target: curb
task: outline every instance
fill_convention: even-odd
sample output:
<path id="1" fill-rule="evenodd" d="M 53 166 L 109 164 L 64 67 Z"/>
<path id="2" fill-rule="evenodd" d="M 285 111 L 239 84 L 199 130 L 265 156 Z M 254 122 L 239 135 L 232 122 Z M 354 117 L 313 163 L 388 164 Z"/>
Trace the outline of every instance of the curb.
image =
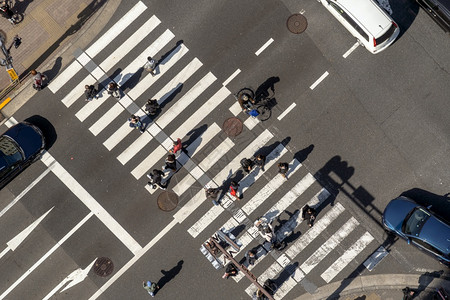
<path id="1" fill-rule="evenodd" d="M 363 293 L 380 291 L 381 290 L 395 290 L 400 291 L 407 286 L 414 289 L 420 288 L 427 292 L 434 292 L 436 288 L 448 285 L 448 280 L 431 276 L 423 275 L 401 274 L 385 274 L 381 275 L 376 275 L 362 276 L 351 279 L 346 279 L 342 281 L 325 285 L 317 289 L 316 293 L 312 294 L 307 293 L 299 297 L 295 298 L 295 300 L 312 300 L 333 299 L 332 297 L 346 296 Z"/>
<path id="2" fill-rule="evenodd" d="M 65 55 L 71 58 L 72 54 L 65 54 L 73 47 L 78 48 L 76 43 L 80 43 L 79 47 L 84 47 L 92 41 L 109 21 L 114 14 L 117 8 L 120 4 L 122 0 L 107 0 L 106 2 L 87 22 L 62 48 L 58 48 L 54 53 L 53 58 L 43 65 L 39 66 L 39 69 L 47 70 L 52 68 L 50 67 L 55 64 L 56 60 Z M 33 96 L 37 93 L 31 86 L 32 79 L 30 76 L 29 78 L 21 82 L 19 87 L 7 96 L 12 99 L 0 110 L 0 126 L 5 122 Z M 91 30 L 94 25 L 98 27 L 95 33 L 90 35 L 84 34 L 89 30 Z M 63 70 L 68 64 L 72 62 L 72 59 L 63 59 L 67 62 L 61 65 L 61 70 Z M 15 98 L 19 96 L 24 96 L 23 99 L 12 101 Z M 79 41 L 83 38 L 86 38 L 88 35 L 90 38 L 83 41 Z M 102 17 L 102 22 L 97 21 L 101 15 Z"/>

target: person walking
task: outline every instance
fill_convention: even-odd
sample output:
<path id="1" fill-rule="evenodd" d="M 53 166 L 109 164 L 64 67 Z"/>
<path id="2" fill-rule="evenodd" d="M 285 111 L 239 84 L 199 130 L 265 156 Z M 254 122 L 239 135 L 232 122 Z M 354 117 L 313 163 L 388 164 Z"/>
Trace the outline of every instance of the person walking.
<path id="1" fill-rule="evenodd" d="M 269 299 L 259 288 L 258 290 L 254 292 L 252 299 L 253 300 L 267 300 Z"/>
<path id="2" fill-rule="evenodd" d="M 236 267 L 233 263 L 229 263 L 226 267 L 226 270 L 223 276 L 222 277 L 223 279 L 227 279 L 231 276 L 236 276 L 238 272 L 237 268 Z"/>
<path id="3" fill-rule="evenodd" d="M 252 267 L 255 263 L 257 258 L 256 259 L 256 255 L 257 253 L 255 249 L 250 249 L 252 250 L 248 250 L 245 254 L 245 258 L 248 265 L 252 265 Z"/>
<path id="4" fill-rule="evenodd" d="M 118 86 L 115 82 L 111 82 L 110 84 L 109 82 L 107 89 L 107 93 L 118 99 L 120 99 L 121 96 L 120 93 Z"/>
<path id="5" fill-rule="evenodd" d="M 183 146 L 182 148 L 182 143 L 180 138 L 177 139 L 177 140 L 173 142 L 173 148 L 169 150 L 170 153 L 177 154 L 178 151 L 182 150 Z"/>
<path id="6" fill-rule="evenodd" d="M 159 288 L 158 284 L 154 282 L 148 281 L 143 281 L 143 288 L 153 297 L 154 297 L 156 292 Z"/>
<path id="7" fill-rule="evenodd" d="M 258 154 L 256 157 L 255 162 L 256 166 L 257 166 L 263 171 L 265 171 L 264 168 L 266 160 L 266 156 L 262 154 Z"/>
<path id="8" fill-rule="evenodd" d="M 232 198 L 236 198 L 234 199 L 238 201 L 240 200 L 239 188 L 239 186 L 238 182 L 234 181 L 232 181 L 230 185 L 229 192 Z"/>
<path id="9" fill-rule="evenodd" d="M 98 98 L 97 93 L 99 92 L 95 89 L 94 85 L 85 85 L 85 91 L 86 101 L 92 101 L 95 97 L 96 99 Z"/>
<path id="10" fill-rule="evenodd" d="M 144 64 L 144 69 L 152 74 L 152 76 L 153 76 L 157 75 L 154 72 L 154 71 L 156 67 L 156 63 L 154 59 L 153 59 L 149 56 L 148 58 L 147 56 L 147 61 L 145 65 Z"/>
<path id="11" fill-rule="evenodd" d="M 149 99 L 146 104 L 145 106 L 145 110 L 152 116 L 156 115 L 159 109 L 160 109 L 160 105 L 158 103 L 156 99 Z"/>
<path id="12" fill-rule="evenodd" d="M 285 162 L 281 162 L 283 163 L 278 163 L 278 173 L 283 177 L 288 180 L 287 173 L 289 169 L 289 164 Z"/>
<path id="13" fill-rule="evenodd" d="M 250 159 L 246 158 L 242 158 L 240 162 L 241 166 L 246 173 L 249 174 L 252 169 L 254 165 L 254 162 Z"/>
<path id="14" fill-rule="evenodd" d="M 175 155 L 173 154 L 169 154 L 165 160 L 165 166 L 163 168 L 166 172 L 169 169 L 174 172 L 178 171 L 177 170 L 176 166 L 176 162 Z"/>
<path id="15" fill-rule="evenodd" d="M 14 16 L 14 11 L 13 13 L 9 6 L 8 1 L 2 1 L 0 4 L 0 12 L 4 18 L 5 17 L 10 22 L 14 25 L 16 24 L 16 20 Z"/>
<path id="16" fill-rule="evenodd" d="M 48 77 L 45 75 L 38 72 L 34 69 L 30 71 L 30 72 L 33 77 L 33 88 L 39 91 L 40 90 L 44 87 L 44 80 L 48 80 Z"/>
<path id="17" fill-rule="evenodd" d="M 132 116 L 128 119 L 129 123 L 129 126 L 136 129 L 140 129 L 139 130 L 142 134 L 144 131 L 144 126 L 139 116 L 131 115 Z"/>
<path id="18" fill-rule="evenodd" d="M 160 170 L 156 169 L 152 169 L 154 170 L 149 174 L 147 176 L 150 180 L 151 181 L 147 183 L 154 189 L 156 189 L 157 186 L 162 189 L 165 190 L 167 185 L 166 184 L 162 184 L 162 179 L 164 175 L 164 173 Z"/>
<path id="19" fill-rule="evenodd" d="M 205 194 L 208 200 L 209 198 L 215 206 L 219 205 L 220 203 L 218 200 L 218 199 L 220 195 L 220 189 L 218 188 L 213 188 L 206 186 L 205 187 Z"/>
<path id="20" fill-rule="evenodd" d="M 308 205 L 307 203 L 303 208 L 302 211 L 302 218 L 307 221 L 309 227 L 313 227 L 313 223 L 316 217 L 316 210 Z"/>

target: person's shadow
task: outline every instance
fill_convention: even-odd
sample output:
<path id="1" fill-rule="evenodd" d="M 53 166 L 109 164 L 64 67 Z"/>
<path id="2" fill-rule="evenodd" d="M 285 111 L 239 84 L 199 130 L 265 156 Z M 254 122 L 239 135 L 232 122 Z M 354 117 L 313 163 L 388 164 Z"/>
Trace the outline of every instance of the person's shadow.
<path id="1" fill-rule="evenodd" d="M 182 260 L 180 260 L 175 267 L 167 271 L 163 270 L 161 270 L 161 272 L 164 276 L 159 279 L 158 283 L 159 289 L 162 289 L 164 285 L 168 283 L 171 280 L 181 271 L 184 261 Z"/>

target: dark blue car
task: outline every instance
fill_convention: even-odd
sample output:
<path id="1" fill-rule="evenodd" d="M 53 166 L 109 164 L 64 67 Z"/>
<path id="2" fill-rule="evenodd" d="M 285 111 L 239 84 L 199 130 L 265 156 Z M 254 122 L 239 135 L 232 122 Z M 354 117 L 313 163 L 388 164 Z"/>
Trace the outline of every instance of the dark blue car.
<path id="1" fill-rule="evenodd" d="M 4 134 L 0 136 L 0 189 L 3 187 L 29 165 L 40 158 L 45 148 L 45 140 L 43 134 L 39 128 L 27 122 L 21 122 L 7 130 Z"/>
<path id="2" fill-rule="evenodd" d="M 390 232 L 392 232 L 406 240 L 408 244 L 412 244 L 432 256 L 445 265 L 450 266 L 450 225 L 432 214 L 429 210 L 430 207 L 426 208 L 417 204 L 407 197 L 401 196 L 389 202 L 384 211 L 382 221 L 385 228 Z"/>

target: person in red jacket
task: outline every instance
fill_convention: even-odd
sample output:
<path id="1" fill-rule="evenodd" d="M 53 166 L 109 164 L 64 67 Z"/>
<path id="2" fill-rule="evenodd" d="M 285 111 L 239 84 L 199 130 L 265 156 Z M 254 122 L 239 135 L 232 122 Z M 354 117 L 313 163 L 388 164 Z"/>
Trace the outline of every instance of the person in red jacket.
<path id="1" fill-rule="evenodd" d="M 173 148 L 170 150 L 169 151 L 170 153 L 177 154 L 178 151 L 182 150 L 182 143 L 180 138 L 177 139 L 177 140 L 173 142 Z"/>

